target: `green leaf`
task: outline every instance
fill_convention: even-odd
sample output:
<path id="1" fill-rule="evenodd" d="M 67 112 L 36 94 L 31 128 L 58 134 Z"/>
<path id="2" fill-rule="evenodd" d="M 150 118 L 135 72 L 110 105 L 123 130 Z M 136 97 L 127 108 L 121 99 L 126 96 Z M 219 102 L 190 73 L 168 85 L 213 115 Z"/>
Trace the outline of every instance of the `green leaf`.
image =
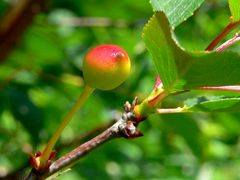
<path id="1" fill-rule="evenodd" d="M 193 12 L 205 1 L 203 0 L 150 0 L 150 2 L 152 6 L 154 11 L 164 11 L 167 16 L 171 25 L 171 26 L 175 27 L 184 21 L 188 18 L 193 15 Z"/>
<path id="2" fill-rule="evenodd" d="M 233 19 L 233 21 L 239 21 L 240 19 L 240 1 L 238 0 L 229 0 L 229 6 Z"/>
<path id="3" fill-rule="evenodd" d="M 41 110 L 31 101 L 26 92 L 25 92 L 20 88 L 16 89 L 12 88 L 8 88 L 6 94 L 10 101 L 10 108 L 12 115 L 16 118 L 14 119 L 18 120 L 29 133 L 30 134 L 33 141 L 33 143 L 38 143 L 39 139 L 39 134 L 42 129 L 43 125 L 43 114 Z"/>
<path id="4" fill-rule="evenodd" d="M 143 35 L 143 39 L 148 50 L 152 56 L 158 73 L 159 73 L 165 89 L 170 92 L 173 92 L 177 90 L 185 90 L 192 89 L 205 86 L 215 86 L 238 85 L 240 84 L 240 55 L 236 53 L 230 52 L 211 52 L 211 53 L 202 51 L 192 52 L 188 52 L 178 45 L 172 38 L 171 30 L 169 24 L 165 15 L 161 12 L 156 12 L 146 25 L 144 29 Z"/>
<path id="5" fill-rule="evenodd" d="M 185 108 L 189 113 L 189 111 L 192 112 L 239 112 L 240 110 L 240 97 L 236 97 L 218 96 L 212 96 L 210 97 L 200 97 L 186 100 L 185 103 Z"/>
<path id="6" fill-rule="evenodd" d="M 28 34 L 25 35 L 24 40 L 24 45 L 26 49 L 32 56 L 37 57 L 36 59 L 40 62 L 43 63 L 53 64 L 57 62 L 61 62 L 63 55 L 64 57 L 64 52 L 62 48 L 61 47 L 61 42 L 58 41 L 56 37 L 54 37 L 50 32 L 49 34 L 47 33 L 45 34 L 40 30 L 32 28 L 32 29 L 29 30 Z"/>

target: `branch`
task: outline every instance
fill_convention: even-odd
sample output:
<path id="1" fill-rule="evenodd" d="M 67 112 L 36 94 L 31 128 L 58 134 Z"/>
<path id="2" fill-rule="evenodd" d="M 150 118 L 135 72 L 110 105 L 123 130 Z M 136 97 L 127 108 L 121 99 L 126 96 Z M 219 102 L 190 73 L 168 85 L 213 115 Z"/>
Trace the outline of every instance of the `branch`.
<path id="1" fill-rule="evenodd" d="M 116 121 L 111 121 L 110 123 L 102 125 L 98 127 L 97 127 L 89 132 L 85 134 L 80 134 L 74 137 L 72 140 L 68 141 L 61 142 L 57 147 L 56 145 L 56 151 L 58 152 L 62 149 L 68 147 L 68 148 L 71 147 L 75 147 L 81 143 L 82 143 L 94 137 L 95 136 L 108 128 L 114 124 L 112 123 Z"/>
<path id="2" fill-rule="evenodd" d="M 3 19 L 0 24 L 0 50 L 1 48 L 0 55 L 0 62 L 3 62 L 11 50 L 16 44 L 25 30 L 32 22 L 35 15 L 45 8 L 48 1 L 49 0 L 20 0 L 3 18 Z"/>
<path id="3" fill-rule="evenodd" d="M 221 52 L 225 50 L 227 48 L 231 46 L 235 43 L 239 41 L 240 41 L 240 32 L 236 33 L 234 37 L 223 43 L 223 44 L 216 48 L 217 53 L 218 52 Z"/>
<path id="4" fill-rule="evenodd" d="M 83 144 L 78 147 L 69 153 L 65 155 L 50 165 L 49 170 L 47 176 L 48 176 L 55 173 L 56 172 L 65 168 L 72 164 L 74 164 L 74 162 L 85 155 L 89 153 L 98 147 L 102 144 L 108 141 L 118 137 L 121 137 L 119 131 L 119 126 L 123 125 L 121 121 L 117 122 L 115 125 L 101 133 L 101 134 L 97 136 Z"/>
<path id="5" fill-rule="evenodd" d="M 82 157 L 94 150 L 101 145 L 107 142 L 107 141 L 122 137 L 129 139 L 135 138 L 143 135 L 142 134 L 137 128 L 137 127 L 140 121 L 135 116 L 134 111 L 133 113 L 134 107 L 135 107 L 137 102 L 136 97 L 132 104 L 129 104 L 127 101 L 124 106 L 124 113 L 123 113 L 121 118 L 114 124 L 106 130 L 97 136 L 81 145 L 72 151 L 62 157 L 51 164 L 46 172 L 40 172 L 34 169 L 33 168 L 29 175 L 24 179 L 27 180 L 31 180 L 44 179 L 50 176 L 59 171 L 61 171 L 73 165 L 74 164 Z"/>
<path id="6" fill-rule="evenodd" d="M 240 21 L 233 22 L 231 21 L 223 30 L 208 46 L 205 50 L 208 51 L 210 51 L 214 49 L 221 40 L 233 30 L 239 26 L 240 26 Z"/>

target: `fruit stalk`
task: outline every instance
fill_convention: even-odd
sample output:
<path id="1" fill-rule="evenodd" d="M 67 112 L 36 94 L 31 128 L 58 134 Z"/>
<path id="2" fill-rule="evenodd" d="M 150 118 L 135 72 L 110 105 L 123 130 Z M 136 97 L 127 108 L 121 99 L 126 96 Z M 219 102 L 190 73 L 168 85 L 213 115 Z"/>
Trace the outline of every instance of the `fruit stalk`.
<path id="1" fill-rule="evenodd" d="M 67 125 L 70 121 L 75 113 L 79 110 L 94 90 L 94 88 L 92 88 L 87 85 L 86 84 L 83 90 L 83 91 L 77 100 L 74 104 L 71 109 L 65 116 L 62 121 L 60 125 L 51 138 L 45 148 L 41 156 L 40 161 L 40 167 L 43 167 L 47 162 L 54 147 L 62 132 Z"/>

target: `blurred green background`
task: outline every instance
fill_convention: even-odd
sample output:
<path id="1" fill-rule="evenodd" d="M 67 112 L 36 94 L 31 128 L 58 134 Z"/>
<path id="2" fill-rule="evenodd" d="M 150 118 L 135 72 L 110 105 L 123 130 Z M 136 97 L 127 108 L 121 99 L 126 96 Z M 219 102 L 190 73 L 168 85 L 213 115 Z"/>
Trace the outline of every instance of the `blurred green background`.
<path id="1" fill-rule="evenodd" d="M 45 11 L 35 15 L 33 22 L 24 32 L 16 46 L 0 65 L 0 179 L 10 179 L 10 175 L 28 173 L 28 153 L 42 149 L 62 118 L 82 91 L 83 83 L 81 68 L 82 59 L 88 50 L 93 46 L 105 43 L 117 44 L 123 47 L 129 54 L 132 60 L 132 72 L 128 80 L 118 88 L 111 91 L 96 91 L 83 108 L 74 118 L 70 124 L 65 130 L 58 144 L 58 157 L 77 146 L 74 142 L 83 137 L 89 138 L 88 133 L 94 134 L 98 128 L 110 123 L 121 114 L 123 104 L 127 100 L 131 101 L 137 95 L 141 100 L 151 91 L 156 75 L 155 69 L 141 39 L 143 26 L 152 15 L 152 8 L 147 0 L 124 0 L 120 1 L 104 0 L 91 0 L 87 1 L 71 0 L 52 0 Z M 57 179 L 117 179 L 196 179 L 200 180 L 215 179 L 240 179 L 239 171 L 240 165 L 240 114 L 224 113 L 195 113 L 193 114 L 159 115 L 153 115 L 140 125 L 140 129 L 144 133 L 144 137 L 133 140 L 120 139 L 109 142 L 85 157 L 70 171 L 62 175 Z M 226 0 L 208 0 L 196 11 L 194 15 L 175 29 L 176 35 L 179 41 L 187 50 L 203 50 L 229 21 L 230 14 Z M 238 95 L 240 93 L 210 92 L 195 91 L 190 93 L 169 98 L 162 104 L 166 107 L 174 107 L 181 106 L 181 102 L 187 98 L 205 94 Z M 0 3 L 0 15 L 3 19 L 14 1 L 2 1 Z M 240 45 L 234 45 L 230 50 L 239 51 Z"/>

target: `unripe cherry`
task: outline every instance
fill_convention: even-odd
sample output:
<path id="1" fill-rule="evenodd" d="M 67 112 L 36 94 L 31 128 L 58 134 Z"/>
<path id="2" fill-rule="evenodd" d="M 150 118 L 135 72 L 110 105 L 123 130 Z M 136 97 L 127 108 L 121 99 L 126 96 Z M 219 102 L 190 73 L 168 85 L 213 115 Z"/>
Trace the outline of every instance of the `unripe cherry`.
<path id="1" fill-rule="evenodd" d="M 89 51 L 85 57 L 83 61 L 83 69 L 82 67 L 84 79 L 88 86 L 99 89 L 104 90 L 109 90 L 115 88 L 124 82 L 127 78 L 130 72 L 131 65 L 130 60 L 128 55 L 123 49 L 116 45 L 108 44 L 104 44 L 106 45 L 101 45 L 94 48 Z"/>
<path id="2" fill-rule="evenodd" d="M 83 73 L 86 84 L 77 100 L 72 107 L 65 116 L 53 135 L 48 142 L 41 155 L 38 159 L 39 159 L 39 163 L 36 167 L 36 169 L 43 169 L 47 167 L 53 149 L 62 132 L 70 121 L 74 115 L 82 106 L 95 89 L 96 88 L 103 90 L 107 90 L 112 89 L 120 85 L 124 81 L 125 81 L 128 76 L 130 72 L 130 60 L 126 52 L 121 48 L 115 45 L 107 44 L 105 45 L 98 46 L 89 51 L 84 59 L 83 64 Z"/>

